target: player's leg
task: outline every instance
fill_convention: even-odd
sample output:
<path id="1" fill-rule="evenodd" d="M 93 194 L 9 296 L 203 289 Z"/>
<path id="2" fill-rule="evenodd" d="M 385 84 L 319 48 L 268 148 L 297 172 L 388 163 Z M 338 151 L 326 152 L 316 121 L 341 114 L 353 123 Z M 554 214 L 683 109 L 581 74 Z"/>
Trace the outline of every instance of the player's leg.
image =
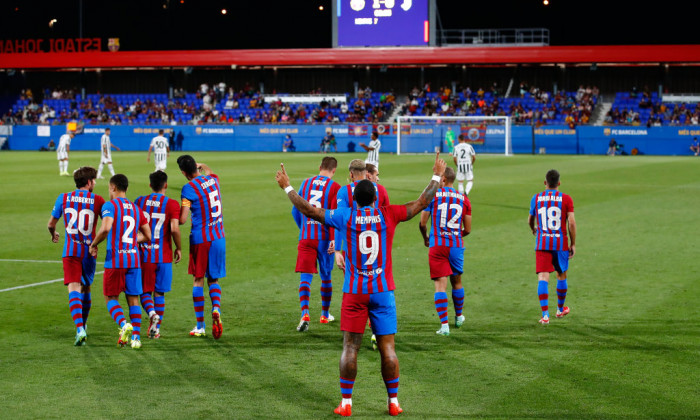
<path id="1" fill-rule="evenodd" d="M 370 295 L 358 295 L 344 292 L 341 305 L 341 323 L 340 328 L 343 333 L 343 350 L 340 361 L 340 385 L 342 397 L 341 404 L 333 411 L 337 414 L 344 416 L 350 416 L 351 414 L 353 388 L 357 373 L 357 354 L 360 348 L 365 327 L 369 314 L 368 310 Z"/>
<path id="2" fill-rule="evenodd" d="M 225 243 L 225 239 L 222 238 L 212 241 L 208 255 L 207 274 L 210 300 L 212 304 L 212 334 L 215 339 L 219 339 L 223 331 L 223 327 L 221 317 L 221 302 L 222 290 L 218 280 L 226 276 L 225 257 L 226 252 Z"/>
<path id="3" fill-rule="evenodd" d="M 126 270 L 125 277 L 125 292 L 127 303 L 129 307 L 129 315 L 132 327 L 132 336 L 131 347 L 135 349 L 141 348 L 140 334 L 142 319 L 142 312 L 139 297 L 143 294 L 142 281 L 142 276 L 140 268 L 131 268 Z"/>
<path id="4" fill-rule="evenodd" d="M 104 165 L 104 161 L 105 160 L 101 159 L 97 169 L 97 179 L 104 179 L 103 175 L 102 177 L 102 172 Z"/>
<path id="5" fill-rule="evenodd" d="M 550 274 L 554 269 L 552 262 L 552 254 L 547 251 L 536 251 L 536 271 L 538 278 L 538 297 L 542 313 L 542 317 L 539 322 L 546 326 L 549 322 L 548 299 L 548 285 Z"/>
<path id="6" fill-rule="evenodd" d="M 76 329 L 76 335 L 74 345 L 80 346 L 84 343 L 86 335 L 84 331 L 81 285 L 82 287 L 82 266 L 81 259 L 77 257 L 62 257 L 64 276 L 64 284 L 67 288 L 69 309 L 72 318 Z"/>
<path id="7" fill-rule="evenodd" d="M 311 285 L 314 274 L 318 273 L 316 264 L 318 257 L 318 248 L 319 240 L 301 239 L 298 244 L 298 250 L 295 271 L 300 274 L 300 281 L 298 290 L 299 296 L 299 302 L 301 313 L 301 318 L 297 327 L 297 331 L 304 332 L 308 330 L 310 318 L 309 312 L 310 290 Z"/>
<path id="8" fill-rule="evenodd" d="M 450 334 L 449 330 L 448 309 L 448 298 L 446 293 L 447 277 L 443 276 L 444 277 L 433 278 L 435 289 L 434 298 L 435 308 L 441 323 L 441 327 L 436 333 L 440 335 L 448 336 Z"/>
<path id="9" fill-rule="evenodd" d="M 88 254 L 82 260 L 81 296 L 82 302 L 82 315 L 84 328 L 87 335 L 87 322 L 91 308 L 91 286 L 94 280 L 94 276 L 96 268 L 96 259 Z"/>
<path id="10" fill-rule="evenodd" d="M 466 178 L 466 184 L 464 192 L 464 194 L 468 195 L 470 192 L 473 186 L 473 176 L 471 173 L 467 173 Z"/>
<path id="11" fill-rule="evenodd" d="M 196 320 L 196 327 L 190 331 L 190 335 L 200 337 L 205 336 L 204 309 L 204 278 L 206 274 L 206 266 L 210 242 L 204 242 L 200 244 L 191 244 L 189 262 L 188 273 L 193 275 L 193 283 L 192 294 L 194 311 Z"/>
<path id="12" fill-rule="evenodd" d="M 142 293 L 140 296 L 140 301 L 143 308 L 149 319 L 148 337 L 152 339 L 155 335 L 158 323 L 160 320 L 155 308 L 155 303 L 153 297 L 153 293 L 155 289 L 156 278 L 158 269 L 158 264 L 155 263 L 141 262 L 142 284 Z"/>
<path id="13" fill-rule="evenodd" d="M 123 310 L 118 300 L 119 295 L 125 290 L 125 269 L 106 268 L 103 277 L 103 293 L 109 314 L 113 319 L 120 329 L 118 343 L 122 347 L 130 342 L 133 329 L 132 325 L 126 321 Z"/>
<path id="14" fill-rule="evenodd" d="M 397 322 L 395 301 L 393 291 L 374 294 L 370 296 L 369 311 L 369 315 L 372 320 L 373 327 L 376 334 L 381 361 L 381 372 L 387 391 L 388 397 L 387 402 L 389 414 L 393 416 L 400 414 L 403 411 L 400 406 L 398 400 L 399 376 L 399 362 L 395 350 L 394 337 L 397 331 Z"/>
<path id="15" fill-rule="evenodd" d="M 458 184 L 458 192 L 462 194 L 465 192 L 464 187 L 465 173 L 458 169 L 457 173 L 457 177 L 456 177 Z"/>
<path id="16" fill-rule="evenodd" d="M 462 326 L 465 320 L 463 313 L 464 298 L 465 294 L 462 284 L 462 277 L 464 261 L 464 248 L 450 248 L 450 254 L 449 259 L 451 268 L 453 273 L 450 277 L 450 281 L 452 288 L 452 298 L 455 311 L 455 325 L 458 329 Z"/>
<path id="17" fill-rule="evenodd" d="M 560 251 L 555 253 L 554 260 L 555 258 L 555 269 L 557 272 L 557 288 L 556 286 L 558 302 L 557 303 L 557 308 L 556 317 L 561 318 L 567 315 L 570 311 L 569 307 L 564 306 L 568 289 L 567 277 L 569 256 L 567 251 Z"/>
<path id="18" fill-rule="evenodd" d="M 162 324 L 164 316 L 165 310 L 165 296 L 163 293 L 155 292 L 154 297 L 155 310 L 159 317 L 159 321 L 157 325 L 157 330 L 153 338 L 160 338 L 160 328 Z"/>
<path id="19" fill-rule="evenodd" d="M 450 248 L 443 246 L 434 246 L 429 248 L 429 260 L 430 276 L 434 283 L 435 292 L 434 293 L 434 302 L 436 311 L 440 319 L 441 327 L 436 333 L 440 335 L 449 335 L 449 324 L 447 308 L 448 300 L 446 292 L 447 278 L 453 274 L 449 259 Z"/>
<path id="20" fill-rule="evenodd" d="M 156 279 L 154 291 L 154 301 L 155 311 L 158 316 L 158 321 L 156 325 L 156 330 L 152 338 L 160 338 L 160 327 L 163 320 L 165 309 L 165 293 L 170 292 L 172 285 L 172 263 L 160 263 L 159 268 L 156 274 Z"/>
<path id="21" fill-rule="evenodd" d="M 112 176 L 116 175 L 115 174 L 115 170 L 114 169 L 111 161 L 109 161 L 107 162 L 108 168 Z"/>
<path id="22" fill-rule="evenodd" d="M 334 253 L 328 254 L 329 241 L 319 241 L 319 246 L 317 250 L 319 271 L 321 282 L 320 295 L 321 293 L 321 305 L 322 311 L 320 319 L 320 323 L 328 323 L 334 321 L 335 318 L 329 313 L 333 292 L 333 286 L 331 276 L 334 260 Z"/>

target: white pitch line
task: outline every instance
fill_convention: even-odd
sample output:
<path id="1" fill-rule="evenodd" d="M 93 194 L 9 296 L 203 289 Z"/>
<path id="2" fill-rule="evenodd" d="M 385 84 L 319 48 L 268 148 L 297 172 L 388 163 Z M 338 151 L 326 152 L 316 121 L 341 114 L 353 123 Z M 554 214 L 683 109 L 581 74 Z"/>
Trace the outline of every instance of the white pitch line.
<path id="1" fill-rule="evenodd" d="M 62 278 L 57 278 L 59 279 L 55 279 L 47 281 L 30 284 L 19 286 L 4 289 L 0 289 L 0 293 L 15 290 L 27 288 L 37 286 L 54 283 L 57 282 L 65 280 Z M 95 275 L 104 273 L 104 271 L 100 271 L 95 273 Z"/>
<path id="2" fill-rule="evenodd" d="M 0 262 L 16 262 L 37 263 L 62 263 L 62 260 L 34 260 L 14 259 L 0 259 Z M 97 264 L 105 264 L 101 262 L 97 262 Z"/>

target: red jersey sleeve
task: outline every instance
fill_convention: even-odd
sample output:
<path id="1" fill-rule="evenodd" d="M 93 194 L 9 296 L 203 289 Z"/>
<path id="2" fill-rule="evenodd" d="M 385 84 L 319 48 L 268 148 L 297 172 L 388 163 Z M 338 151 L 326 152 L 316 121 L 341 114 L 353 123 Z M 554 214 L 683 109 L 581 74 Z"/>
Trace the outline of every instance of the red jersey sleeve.
<path id="1" fill-rule="evenodd" d="M 139 226 L 146 225 L 148 224 L 149 220 L 149 214 L 146 212 L 142 210 L 141 211 L 141 216 L 139 222 Z"/>
<path id="2" fill-rule="evenodd" d="M 471 204 L 470 203 L 469 199 L 465 197 L 465 199 L 463 205 L 463 214 L 471 216 L 472 212 Z"/>
<path id="3" fill-rule="evenodd" d="M 563 194 L 563 202 L 564 214 L 571 212 L 574 212 L 574 205 L 571 196 L 567 195 L 568 194 Z"/>
<path id="4" fill-rule="evenodd" d="M 98 214 L 101 218 L 102 216 L 101 209 L 105 202 L 104 198 L 98 195 L 97 194 L 95 197 L 95 214 Z"/>
<path id="5" fill-rule="evenodd" d="M 167 204 L 166 207 L 166 218 L 169 220 L 175 219 L 179 219 L 180 210 L 180 206 L 178 202 L 174 199 L 170 199 Z"/>
<path id="6" fill-rule="evenodd" d="M 389 206 L 383 207 L 385 216 L 386 217 L 393 222 L 394 225 L 407 220 L 407 209 L 405 205 L 391 205 Z"/>
<path id="7" fill-rule="evenodd" d="M 329 197 L 329 205 L 330 209 L 337 209 L 337 195 L 341 187 L 339 183 L 334 182 L 331 186 Z M 335 228 L 329 227 L 329 240 L 334 242 L 335 238 Z"/>

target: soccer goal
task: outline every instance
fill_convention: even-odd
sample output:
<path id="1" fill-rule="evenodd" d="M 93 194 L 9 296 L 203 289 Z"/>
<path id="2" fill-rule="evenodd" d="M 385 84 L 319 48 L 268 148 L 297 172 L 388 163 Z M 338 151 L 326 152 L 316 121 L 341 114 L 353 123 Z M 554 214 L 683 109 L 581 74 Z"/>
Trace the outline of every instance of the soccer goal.
<path id="1" fill-rule="evenodd" d="M 512 155 L 511 127 L 511 118 L 507 116 L 398 116 L 395 130 L 397 137 L 397 155 L 404 153 L 432 153 L 437 149 L 445 153 L 450 151 L 446 142 L 449 138 L 454 138 L 454 144 L 458 143 L 458 137 L 461 133 L 473 147 L 477 153 L 502 153 L 507 156 Z"/>

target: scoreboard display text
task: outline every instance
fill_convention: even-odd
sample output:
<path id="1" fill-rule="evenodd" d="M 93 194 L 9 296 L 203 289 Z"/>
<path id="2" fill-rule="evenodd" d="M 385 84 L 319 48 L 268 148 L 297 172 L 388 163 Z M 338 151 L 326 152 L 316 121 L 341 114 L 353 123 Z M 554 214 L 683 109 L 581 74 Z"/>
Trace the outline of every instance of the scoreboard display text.
<path id="1" fill-rule="evenodd" d="M 337 42 L 337 47 L 396 46 L 426 46 L 429 42 L 429 15 L 428 0 L 336 0 Z"/>

